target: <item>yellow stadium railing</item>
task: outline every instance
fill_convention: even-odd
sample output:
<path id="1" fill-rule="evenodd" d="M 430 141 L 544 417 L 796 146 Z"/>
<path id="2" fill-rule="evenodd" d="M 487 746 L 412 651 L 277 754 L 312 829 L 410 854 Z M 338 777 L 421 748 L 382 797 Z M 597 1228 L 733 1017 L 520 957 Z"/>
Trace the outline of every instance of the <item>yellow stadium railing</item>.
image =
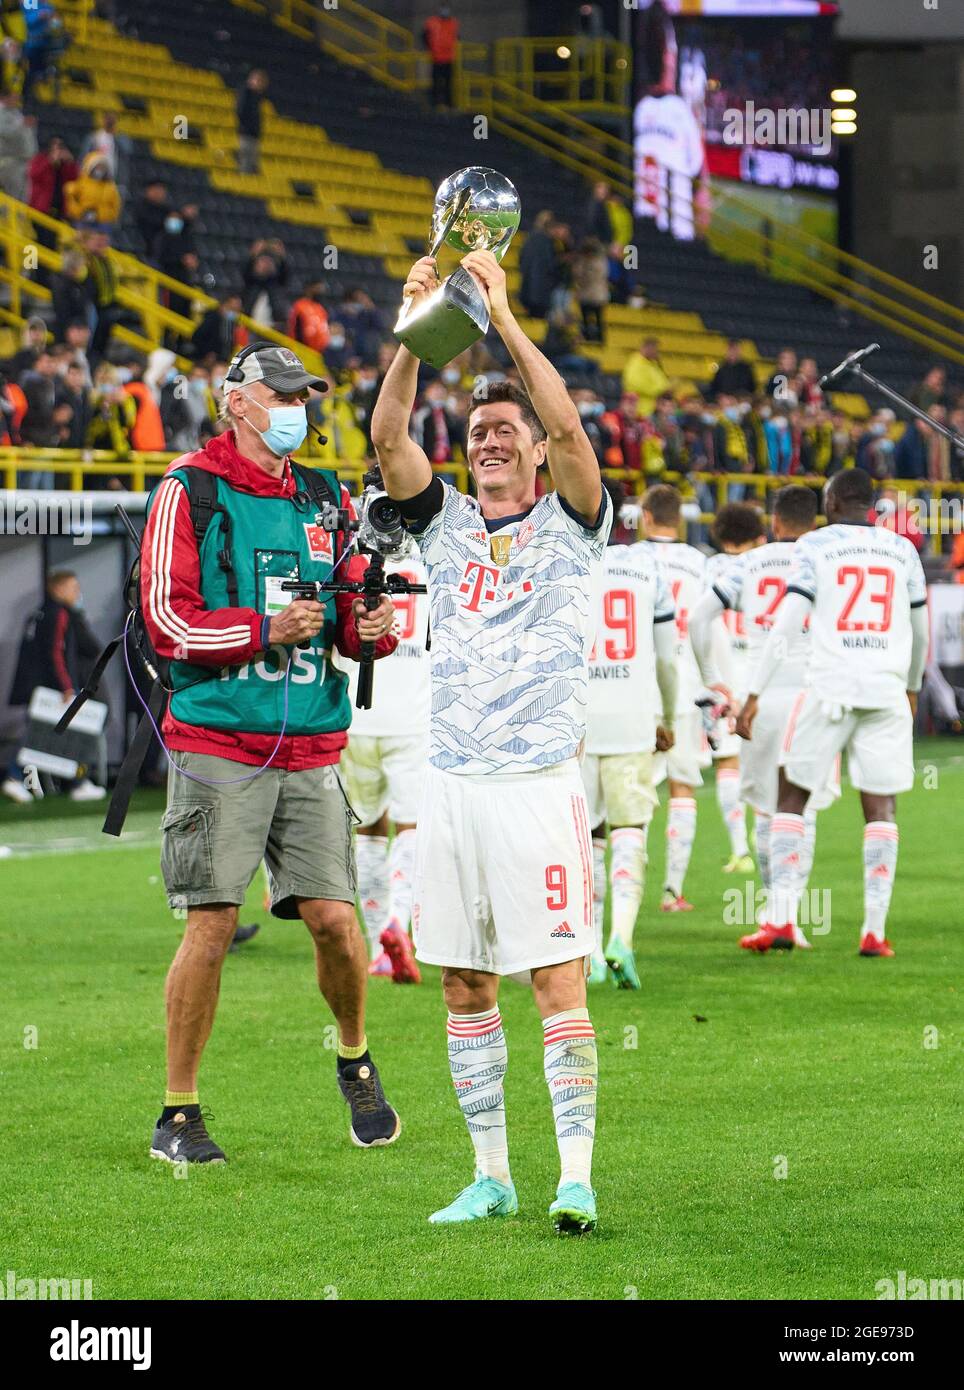
<path id="1" fill-rule="evenodd" d="M 109 451 L 0 447 L 0 476 L 3 490 L 16 492 L 19 474 L 30 471 L 49 473 L 58 481 L 64 479 L 66 490 L 80 492 L 91 479 L 123 476 L 132 492 L 147 492 L 178 455 L 172 452 L 118 454 Z M 728 501 L 731 488 L 742 487 L 746 496 L 768 511 L 768 497 L 788 483 L 787 475 L 695 472 L 683 474 L 670 470 L 652 474 L 640 470 L 603 467 L 600 472 L 606 481 L 623 483 L 628 498 L 639 498 L 654 481 L 674 483 L 688 501 L 696 498 L 696 483 L 711 490 L 717 510 Z M 914 498 L 921 496 L 938 502 L 957 498 L 964 513 L 964 483 L 882 479 L 879 485 Z M 961 527 L 937 507 L 933 509 L 936 523 L 926 531 L 931 554 L 940 555 L 942 538 L 956 533 Z M 334 468 L 341 480 L 358 492 L 370 463 L 358 461 L 323 465 Z M 469 471 L 465 463 L 451 462 L 432 466 L 435 473 L 451 481 L 461 492 L 469 492 Z M 791 481 L 820 490 L 827 479 L 817 475 L 794 475 Z M 308 446 L 300 453 L 309 464 L 318 458 Z M 700 512 L 699 521 L 705 525 L 712 521 L 715 511 Z"/>
<path id="2" fill-rule="evenodd" d="M 615 39 L 568 36 L 500 39 L 493 44 L 493 74 L 532 97 L 553 103 L 569 111 L 624 116 L 631 99 L 632 77 L 632 49 Z"/>
<path id="3" fill-rule="evenodd" d="M 149 491 L 175 458 L 183 456 L 173 452 L 132 452 L 128 454 L 97 450 L 69 450 L 0 446 L 0 476 L 3 490 L 17 492 L 19 473 L 36 472 L 52 474 L 57 486 L 73 492 L 84 490 L 86 477 L 88 490 L 92 479 L 103 478 L 105 482 L 114 477 L 123 476 L 130 491 L 139 493 Z M 356 491 L 360 491 L 364 475 L 370 466 L 368 461 L 328 464 L 324 467 L 334 467 L 340 479 Z M 469 476 L 466 464 L 452 462 L 432 466 L 438 475 L 449 480 L 461 491 L 468 492 Z M 317 463 L 317 456 L 307 445 L 296 457 L 310 464 Z"/>
<path id="4" fill-rule="evenodd" d="M 23 324 L 37 303 L 51 302 L 50 288 L 31 277 L 41 267 L 49 271 L 60 270 L 64 250 L 78 245 L 79 231 L 0 192 L 0 283 L 7 284 L 9 295 L 8 322 Z M 167 329 L 188 338 L 195 327 L 193 320 L 170 309 L 163 301 L 165 291 L 190 302 L 200 311 L 217 306 L 217 300 L 195 287 L 188 286 L 125 253 L 110 248 L 108 254 L 118 278 L 116 303 L 136 315 L 142 328 L 117 325 L 112 332 L 115 338 L 146 354 L 161 344 Z M 326 371 L 323 357 L 271 327 L 242 314 L 238 321 L 252 338 L 263 338 L 295 350 L 309 370 L 322 374 Z M 51 248 L 39 240 L 38 229 L 45 230 L 54 243 Z M 177 358 L 182 369 L 191 366 L 190 358 Z"/>

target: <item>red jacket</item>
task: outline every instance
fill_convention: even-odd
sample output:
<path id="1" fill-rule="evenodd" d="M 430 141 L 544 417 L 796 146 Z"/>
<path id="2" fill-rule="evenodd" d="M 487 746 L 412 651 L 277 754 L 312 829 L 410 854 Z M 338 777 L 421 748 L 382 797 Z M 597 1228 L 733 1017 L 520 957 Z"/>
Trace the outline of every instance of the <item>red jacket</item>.
<path id="1" fill-rule="evenodd" d="M 141 544 L 141 586 L 145 625 L 157 655 L 217 668 L 227 665 L 241 665 L 263 653 L 262 630 L 264 615 L 250 608 L 206 608 L 200 590 L 200 563 L 187 494 L 183 491 L 173 506 L 159 503 L 152 508 Z M 233 430 L 210 440 L 203 449 L 172 461 L 168 473 L 182 466 L 201 467 L 226 479 L 236 490 L 259 496 L 290 496 L 297 490 L 288 459 L 281 478 L 274 478 L 238 451 Z M 266 762 L 277 741 L 277 735 L 202 728 L 177 721 L 168 710 L 162 727 L 168 749 L 211 754 L 254 765 Z M 284 736 L 271 766 L 294 771 L 335 763 L 347 741 L 347 731 Z M 335 645 L 342 656 L 358 660 L 361 645 L 352 608 L 352 595 L 336 596 L 338 623 Z M 355 555 L 341 571 L 341 578 L 361 579 L 368 561 Z M 376 643 L 376 658 L 392 653 L 398 642 L 390 633 Z M 351 508 L 351 498 L 342 486 L 341 506 Z"/>
<path id="2" fill-rule="evenodd" d="M 63 194 L 63 185 L 79 178 L 79 170 L 77 165 L 72 159 L 55 166 L 46 153 L 41 151 L 31 159 L 27 167 L 29 183 L 28 201 L 30 206 L 38 211 L 49 214 L 53 200 L 58 176 L 61 184 L 61 205 L 60 216 L 64 217 Z"/>
<path id="3" fill-rule="evenodd" d="M 444 18 L 438 14 L 426 20 L 423 31 L 424 41 L 434 63 L 447 64 L 454 62 L 459 30 L 458 22 L 454 17 Z"/>

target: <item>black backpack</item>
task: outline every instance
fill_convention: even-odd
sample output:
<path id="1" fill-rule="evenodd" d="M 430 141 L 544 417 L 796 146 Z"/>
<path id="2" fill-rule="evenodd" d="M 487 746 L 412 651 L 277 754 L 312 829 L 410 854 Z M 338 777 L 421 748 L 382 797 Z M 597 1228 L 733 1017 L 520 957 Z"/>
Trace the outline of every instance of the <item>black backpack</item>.
<path id="1" fill-rule="evenodd" d="M 123 631 L 105 646 L 85 683 L 56 726 L 56 733 L 63 733 L 86 700 L 95 696 L 106 666 L 124 640 L 129 658 L 134 657 L 151 681 L 146 710 L 142 715 L 120 768 L 103 827 L 103 832 L 119 837 L 128 811 L 130 799 L 154 732 L 154 724 L 160 724 L 171 692 L 169 684 L 169 662 L 155 653 L 143 617 L 140 582 L 140 538 L 123 508 L 117 507 L 137 550 L 125 584 L 127 615 Z M 199 550 L 209 527 L 218 516 L 221 542 L 217 554 L 218 567 L 224 572 L 230 606 L 238 606 L 238 590 L 231 550 L 231 524 L 229 512 L 217 501 L 217 476 L 202 468 L 187 465 L 178 470 L 186 479 L 193 529 Z M 290 461 L 300 491 L 317 510 L 340 502 L 322 472 Z M 198 680 L 216 679 L 219 672 L 212 670 Z"/>

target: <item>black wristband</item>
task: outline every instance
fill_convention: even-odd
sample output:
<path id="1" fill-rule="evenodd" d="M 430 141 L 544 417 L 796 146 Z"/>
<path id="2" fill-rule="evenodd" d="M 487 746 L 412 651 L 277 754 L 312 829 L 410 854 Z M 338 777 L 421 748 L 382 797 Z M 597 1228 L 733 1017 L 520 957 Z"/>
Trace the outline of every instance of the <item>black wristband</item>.
<path id="1" fill-rule="evenodd" d="M 416 533 L 421 530 L 441 511 L 445 501 L 445 487 L 440 477 L 435 476 L 423 491 L 410 498 L 402 500 L 395 499 L 401 513 L 403 522 L 407 529 Z"/>

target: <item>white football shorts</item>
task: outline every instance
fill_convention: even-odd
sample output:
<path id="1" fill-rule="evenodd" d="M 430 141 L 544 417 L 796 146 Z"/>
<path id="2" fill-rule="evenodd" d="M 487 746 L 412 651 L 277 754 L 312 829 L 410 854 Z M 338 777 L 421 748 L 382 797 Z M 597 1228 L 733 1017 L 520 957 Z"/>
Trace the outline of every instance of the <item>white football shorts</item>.
<path id="1" fill-rule="evenodd" d="M 582 763 L 582 775 L 585 788 L 590 828 L 594 829 L 605 821 L 612 827 L 641 827 L 649 824 L 659 801 L 653 782 L 655 755 L 651 752 L 635 752 L 623 754 L 599 755 L 586 754 Z"/>
<path id="2" fill-rule="evenodd" d="M 677 712 L 674 728 L 675 739 L 673 748 L 666 754 L 657 754 L 654 761 L 654 785 L 666 779 L 694 787 L 702 785 L 701 769 L 709 767 L 712 762 L 712 754 L 704 731 L 702 714 L 694 708 L 683 712 Z"/>
<path id="3" fill-rule="evenodd" d="M 589 819 L 578 760 L 570 760 L 532 773 L 461 775 L 426 768 L 416 837 L 412 921 L 417 959 L 425 963 L 487 972 L 529 983 L 531 969 L 587 956 L 594 950 L 592 856 Z"/>
<path id="4" fill-rule="evenodd" d="M 423 776 L 428 763 L 428 736 L 354 736 L 349 733 L 349 744 L 342 752 L 340 761 L 349 800 L 363 828 L 374 825 L 386 812 L 395 824 L 410 825 L 416 822 Z"/>
<path id="5" fill-rule="evenodd" d="M 849 781 L 858 790 L 877 795 L 894 795 L 910 790 L 914 782 L 913 745 L 913 718 L 906 699 L 889 707 L 870 709 L 849 709 L 821 700 L 814 690 L 809 688 L 799 694 L 791 711 L 784 737 L 779 761 L 790 782 L 810 791 L 825 787 L 838 754 L 847 751 Z"/>
<path id="6" fill-rule="evenodd" d="M 741 740 L 740 773 L 740 799 L 764 815 L 774 815 L 777 809 L 780 759 L 785 734 L 794 708 L 801 693 L 790 687 L 766 689 L 759 698 L 758 712 L 753 724 L 752 737 L 749 741 Z M 832 761 L 830 774 L 825 784 L 811 795 L 808 805 L 813 811 L 823 810 L 840 796 L 840 753 Z"/>

